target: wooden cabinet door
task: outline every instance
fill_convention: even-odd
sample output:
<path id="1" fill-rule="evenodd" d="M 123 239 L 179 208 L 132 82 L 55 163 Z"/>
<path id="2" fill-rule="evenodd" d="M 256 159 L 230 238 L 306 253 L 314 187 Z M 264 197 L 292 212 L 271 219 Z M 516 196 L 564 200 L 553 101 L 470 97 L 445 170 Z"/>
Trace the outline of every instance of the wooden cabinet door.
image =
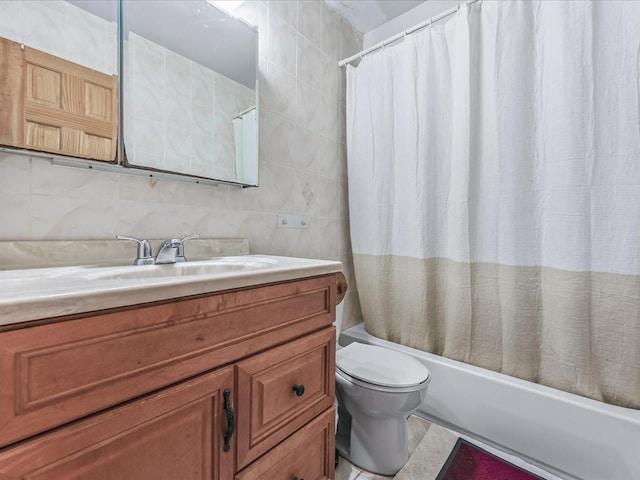
<path id="1" fill-rule="evenodd" d="M 224 390 L 229 390 L 233 399 L 233 367 L 226 367 L 81 421 L 72 424 L 0 452 L 0 479 L 59 480 L 87 479 L 96 480 L 228 480 L 234 477 L 235 435 L 231 439 L 228 450 L 224 451 L 223 445 L 228 426 L 224 398 Z"/>
<path id="2" fill-rule="evenodd" d="M 333 405 L 335 389 L 335 328 L 331 327 L 241 361 L 237 365 L 238 413 L 242 421 L 238 426 L 238 469 L 243 468 L 280 442 L 288 437 L 306 423 Z"/>
<path id="3" fill-rule="evenodd" d="M 261 457 L 236 475 L 236 480 L 330 480 L 335 478 L 334 457 L 335 452 L 334 433 L 334 420 L 335 410 L 333 407 L 313 420 L 270 451 Z"/>
<path id="4" fill-rule="evenodd" d="M 10 146 L 104 161 L 114 161 L 116 156 L 118 98 L 117 77 L 96 71 L 29 47 L 22 48 L 19 44 L 0 37 L 0 104 L 4 113 L 0 115 L 0 142 Z"/>

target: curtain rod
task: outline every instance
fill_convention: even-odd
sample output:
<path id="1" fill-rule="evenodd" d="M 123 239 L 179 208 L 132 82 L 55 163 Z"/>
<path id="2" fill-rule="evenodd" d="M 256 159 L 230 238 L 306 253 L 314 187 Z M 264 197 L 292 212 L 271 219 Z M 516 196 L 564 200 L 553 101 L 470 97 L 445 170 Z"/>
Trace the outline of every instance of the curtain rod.
<path id="1" fill-rule="evenodd" d="M 233 119 L 237 119 L 242 117 L 243 116 L 256 108 L 256 106 L 254 105 L 242 111 L 235 116 L 234 115 Z"/>
<path id="2" fill-rule="evenodd" d="M 408 35 L 416 32 L 423 28 L 447 17 L 459 11 L 461 5 L 469 5 L 483 0 L 471 0 L 460 3 L 455 7 L 435 16 L 404 31 L 386 39 L 379 43 L 338 62 L 338 66 L 342 67 L 352 62 L 378 50 Z"/>

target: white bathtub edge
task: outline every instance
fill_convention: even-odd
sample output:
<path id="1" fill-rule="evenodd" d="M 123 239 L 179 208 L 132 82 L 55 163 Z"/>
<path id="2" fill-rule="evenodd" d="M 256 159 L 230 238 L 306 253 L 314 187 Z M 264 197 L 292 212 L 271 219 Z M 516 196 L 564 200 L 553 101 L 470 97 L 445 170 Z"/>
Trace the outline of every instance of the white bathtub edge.
<path id="1" fill-rule="evenodd" d="M 591 480 L 626 480 L 640 477 L 640 457 L 637 453 L 637 447 L 640 443 L 640 411 L 611 405 L 438 356 L 377 338 L 367 333 L 362 323 L 341 332 L 340 343 L 345 345 L 354 341 L 389 347 L 412 355 L 421 361 L 430 369 L 432 377 L 425 401 L 418 413 L 426 418 L 516 455 L 554 474 L 565 478 Z"/>

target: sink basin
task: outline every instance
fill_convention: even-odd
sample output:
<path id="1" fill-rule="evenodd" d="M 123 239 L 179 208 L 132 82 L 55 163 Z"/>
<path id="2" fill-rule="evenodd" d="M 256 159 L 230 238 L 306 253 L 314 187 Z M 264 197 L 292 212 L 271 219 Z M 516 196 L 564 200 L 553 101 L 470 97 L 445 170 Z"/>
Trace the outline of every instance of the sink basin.
<path id="1" fill-rule="evenodd" d="M 121 271 L 98 272 L 89 276 L 92 278 L 108 280 L 113 279 L 137 279 L 167 277 L 175 277 L 199 275 L 207 275 L 219 273 L 228 273 L 236 271 L 243 271 L 269 267 L 269 264 L 261 264 L 257 262 L 253 262 L 249 264 L 240 262 L 236 263 L 215 263 L 211 262 L 203 265 L 185 264 L 155 265 L 134 267 L 123 267 Z"/>
<path id="2" fill-rule="evenodd" d="M 116 280 L 155 279 L 169 277 L 182 277 L 204 275 L 229 274 L 236 272 L 246 272 L 260 270 L 274 266 L 278 260 L 262 257 L 236 256 L 234 257 L 221 257 L 211 260 L 161 265 L 128 266 L 124 267 L 83 267 L 62 273 L 56 277 L 77 278 L 92 280 Z"/>
<path id="3" fill-rule="evenodd" d="M 61 317 L 81 313 L 142 304 L 176 298 L 207 294 L 223 291 L 319 276 L 339 272 L 342 268 L 340 262 L 311 259 L 251 254 L 208 258 L 176 264 L 143 266 L 83 265 L 10 270 L 0 271 L 0 326 L 45 318 Z"/>

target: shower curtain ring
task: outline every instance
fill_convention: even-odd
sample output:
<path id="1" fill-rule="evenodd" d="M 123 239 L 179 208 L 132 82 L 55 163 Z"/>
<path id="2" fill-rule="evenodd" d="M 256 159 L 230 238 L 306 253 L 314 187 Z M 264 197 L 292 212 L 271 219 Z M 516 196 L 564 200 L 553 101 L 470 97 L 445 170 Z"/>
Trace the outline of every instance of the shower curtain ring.
<path id="1" fill-rule="evenodd" d="M 460 3 L 458 3 L 457 6 L 457 10 L 456 15 L 459 15 L 460 7 Z"/>

